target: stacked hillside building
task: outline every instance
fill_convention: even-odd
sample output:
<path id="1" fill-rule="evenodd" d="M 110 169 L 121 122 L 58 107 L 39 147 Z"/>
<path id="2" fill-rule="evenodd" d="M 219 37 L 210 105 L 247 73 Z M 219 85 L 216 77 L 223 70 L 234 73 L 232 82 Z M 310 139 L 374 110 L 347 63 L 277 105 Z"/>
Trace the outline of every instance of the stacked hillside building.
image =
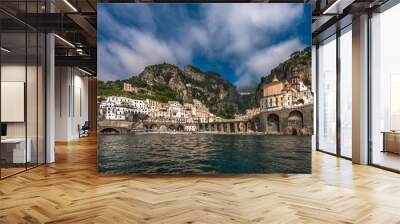
<path id="1" fill-rule="evenodd" d="M 271 82 L 267 83 L 263 83 L 261 91 L 261 96 L 259 101 L 260 109 L 269 111 L 272 110 L 279 110 L 283 109 L 299 107 L 313 103 L 313 95 L 310 87 L 306 86 L 299 76 L 298 71 L 294 69 L 291 77 L 289 81 L 287 79 L 283 82 L 279 80 L 274 76 Z"/>
<path id="2" fill-rule="evenodd" d="M 192 103 L 186 103 L 182 104 L 177 101 L 169 101 L 167 104 L 149 99 L 142 100 L 129 98 L 121 96 L 109 96 L 99 104 L 99 112 L 102 119 L 109 120 L 128 120 L 131 115 L 141 115 L 148 120 L 167 121 L 171 121 L 179 123 L 204 123 L 211 122 L 218 119 L 214 114 L 210 113 L 207 107 L 198 100 L 194 99 Z"/>

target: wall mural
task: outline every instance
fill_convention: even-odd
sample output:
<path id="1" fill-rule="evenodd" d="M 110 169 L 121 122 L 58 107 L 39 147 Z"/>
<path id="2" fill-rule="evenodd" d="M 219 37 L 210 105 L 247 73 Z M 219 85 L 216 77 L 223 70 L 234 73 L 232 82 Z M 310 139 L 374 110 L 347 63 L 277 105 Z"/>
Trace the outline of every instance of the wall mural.
<path id="1" fill-rule="evenodd" d="M 98 172 L 112 174 L 176 174 L 311 173 L 311 135 L 313 131 L 313 94 L 311 88 L 311 8 L 309 4 L 269 4 L 263 3 L 225 4 L 154 4 L 98 4 Z"/>

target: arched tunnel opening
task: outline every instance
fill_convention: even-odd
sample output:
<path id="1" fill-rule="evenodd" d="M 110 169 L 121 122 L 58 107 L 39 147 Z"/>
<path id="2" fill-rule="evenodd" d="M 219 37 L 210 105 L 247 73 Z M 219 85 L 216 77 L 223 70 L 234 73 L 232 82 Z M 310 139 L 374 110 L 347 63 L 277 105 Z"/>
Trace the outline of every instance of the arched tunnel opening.
<path id="1" fill-rule="evenodd" d="M 120 134 L 120 131 L 114 128 L 105 128 L 99 131 L 101 132 L 99 133 L 104 134 Z"/>

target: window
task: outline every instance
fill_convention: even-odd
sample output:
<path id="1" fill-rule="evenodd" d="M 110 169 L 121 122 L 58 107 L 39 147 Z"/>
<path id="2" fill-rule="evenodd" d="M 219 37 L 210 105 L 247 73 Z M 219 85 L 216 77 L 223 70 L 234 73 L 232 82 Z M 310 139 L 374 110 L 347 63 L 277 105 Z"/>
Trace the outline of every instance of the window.
<path id="1" fill-rule="evenodd" d="M 2 115 L 1 122 L 3 128 L 2 132 L 2 140 L 0 146 L 0 178 L 4 178 L 11 175 L 18 173 L 45 163 L 45 60 L 46 56 L 45 47 L 45 35 L 20 23 L 8 15 L 0 13 L 0 17 L 4 19 L 19 25 L 13 25 L 12 29 L 3 24 L 0 24 L 0 42 L 1 48 L 0 67 L 1 71 L 0 79 L 1 85 L 0 110 Z M 43 1 L 35 1 L 33 2 L 18 2 L 20 16 L 24 13 L 41 13 Z M 4 96 L 10 96 L 14 96 L 15 102 L 8 102 Z M 21 102 L 17 109 L 11 110 L 9 105 L 18 104 Z M 12 2 L 1 2 L 0 5 L 3 6 Z"/>
<path id="2" fill-rule="evenodd" d="M 336 153 L 336 75 L 337 77 L 336 68 L 336 36 L 333 35 L 319 45 L 318 50 L 318 88 L 317 92 L 318 96 L 317 98 L 318 114 L 318 149 L 321 150 L 332 153 Z"/>
<path id="3" fill-rule="evenodd" d="M 340 107 L 340 154 L 345 157 L 352 158 L 352 34 L 351 25 L 341 31 L 340 42 Z"/>
<path id="4" fill-rule="evenodd" d="M 372 145 L 370 157 L 373 164 L 393 169 L 400 170 L 400 102 L 398 97 L 400 94 L 400 65 L 398 55 L 400 51 L 400 33 L 398 27 L 398 23 L 400 20 L 400 3 L 387 10 L 379 14 L 375 14 L 371 19 L 371 77 L 370 118 L 371 122 L 370 129 Z"/>

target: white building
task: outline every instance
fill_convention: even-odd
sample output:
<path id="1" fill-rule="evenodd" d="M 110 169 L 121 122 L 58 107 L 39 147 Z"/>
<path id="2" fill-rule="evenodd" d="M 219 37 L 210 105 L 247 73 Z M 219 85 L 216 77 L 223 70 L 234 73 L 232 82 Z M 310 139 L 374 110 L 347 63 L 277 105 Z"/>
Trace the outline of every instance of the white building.
<path id="1" fill-rule="evenodd" d="M 262 96 L 259 103 L 261 109 L 266 110 L 277 110 L 310 104 L 314 103 L 313 102 L 313 95 L 310 88 L 305 85 L 300 79 L 299 76 L 295 75 L 290 79 L 290 83 L 287 81 L 279 81 L 276 77 L 269 83 L 263 84 L 262 90 L 263 90 Z"/>
<path id="2" fill-rule="evenodd" d="M 106 100 L 100 103 L 99 108 L 104 111 L 105 119 L 110 120 L 127 120 L 129 113 L 144 114 L 149 115 L 152 110 L 148 105 L 149 101 L 145 101 L 136 99 L 131 99 L 126 97 L 116 96 L 108 96 Z"/>
<path id="3" fill-rule="evenodd" d="M 123 107 L 106 107 L 105 110 L 105 119 L 108 120 L 126 120 L 127 116 L 127 113 L 132 111 L 131 109 Z"/>
<path id="4" fill-rule="evenodd" d="M 197 131 L 197 126 L 195 125 L 185 125 L 184 127 L 184 131 L 191 132 Z"/>
<path id="5" fill-rule="evenodd" d="M 182 105 L 177 101 L 169 101 L 169 107 L 168 109 L 170 113 L 172 119 L 184 119 L 185 117 L 185 111 Z"/>
<path id="6" fill-rule="evenodd" d="M 179 101 L 170 101 L 167 103 L 163 103 L 148 99 L 144 100 L 132 99 L 126 97 L 114 96 L 110 96 L 100 103 L 99 107 L 101 110 L 101 114 L 108 120 L 124 120 L 128 119 L 130 113 L 148 115 L 151 119 L 172 120 L 178 123 L 204 123 L 211 122 L 216 119 L 215 115 L 211 114 L 206 106 L 197 100 L 193 100 L 193 103 L 186 103 L 182 105 Z"/>

